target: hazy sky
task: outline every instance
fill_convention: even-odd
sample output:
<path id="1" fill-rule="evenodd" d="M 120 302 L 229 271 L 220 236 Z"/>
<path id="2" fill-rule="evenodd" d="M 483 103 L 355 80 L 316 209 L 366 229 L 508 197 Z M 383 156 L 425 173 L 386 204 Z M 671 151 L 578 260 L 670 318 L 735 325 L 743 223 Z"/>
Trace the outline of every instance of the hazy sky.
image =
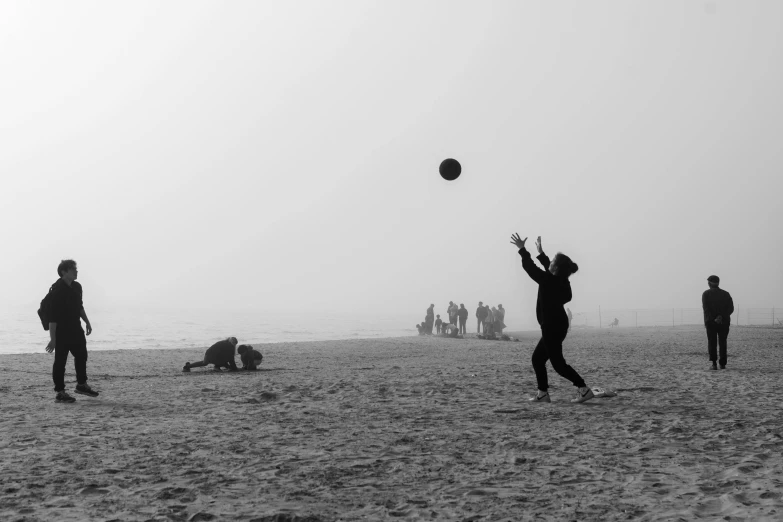
<path id="1" fill-rule="evenodd" d="M 274 309 L 335 309 L 377 314 L 410 312 L 417 322 L 430 302 L 443 314 L 447 302 L 505 304 L 508 324 L 529 322 L 535 306 L 535 287 L 522 270 L 509 235 L 542 236 L 546 252 L 567 252 L 581 267 L 572 280 L 575 310 L 592 308 L 699 307 L 708 274 L 717 274 L 740 306 L 783 306 L 783 3 L 776 1 L 402 1 L 186 1 L 173 2 L 7 2 L 0 4 L 0 146 L 3 300 L 7 305 L 37 303 L 54 280 L 59 259 L 76 258 L 89 307 L 123 304 L 175 307 Z M 449 156 L 461 161 L 464 174 L 454 183 L 440 179 L 437 165 Z"/>

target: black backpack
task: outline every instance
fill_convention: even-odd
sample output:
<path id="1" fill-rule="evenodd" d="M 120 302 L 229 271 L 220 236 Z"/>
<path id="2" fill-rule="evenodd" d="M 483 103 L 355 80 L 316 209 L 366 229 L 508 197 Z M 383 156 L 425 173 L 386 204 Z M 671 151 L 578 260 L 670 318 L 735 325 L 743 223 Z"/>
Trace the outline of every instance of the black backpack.
<path id="1" fill-rule="evenodd" d="M 40 306 L 37 313 L 42 323 L 43 329 L 47 331 L 49 330 L 50 306 L 51 296 L 54 289 L 55 282 L 50 288 L 46 296 L 42 300 Z"/>

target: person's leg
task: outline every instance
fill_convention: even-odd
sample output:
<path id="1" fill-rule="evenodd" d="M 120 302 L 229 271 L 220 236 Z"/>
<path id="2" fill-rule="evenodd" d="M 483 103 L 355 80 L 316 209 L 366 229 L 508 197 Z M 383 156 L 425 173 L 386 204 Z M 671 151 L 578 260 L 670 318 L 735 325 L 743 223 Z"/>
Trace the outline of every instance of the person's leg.
<path id="1" fill-rule="evenodd" d="M 204 361 L 197 361 L 199 362 L 191 363 L 187 363 L 188 368 L 192 368 L 206 366 L 210 363 L 208 363 Z"/>
<path id="2" fill-rule="evenodd" d="M 717 360 L 717 329 L 715 323 L 707 323 L 705 324 L 708 341 L 708 349 L 709 359 L 714 365 Z"/>
<path id="3" fill-rule="evenodd" d="M 547 354 L 554 370 L 560 375 L 570 381 L 575 387 L 582 388 L 587 387 L 581 376 L 570 366 L 565 361 L 562 351 L 562 343 L 566 336 L 567 328 L 548 330 L 544 332 L 544 340 L 547 350 Z"/>
<path id="4" fill-rule="evenodd" d="M 53 365 L 52 374 L 54 385 L 54 392 L 65 391 L 64 375 L 69 351 L 68 345 L 64 342 L 57 341 L 54 353 L 55 356 Z"/>
<path id="5" fill-rule="evenodd" d="M 70 346 L 70 352 L 73 356 L 76 375 L 78 385 L 84 385 L 87 381 L 87 375 L 86 368 L 88 356 L 87 350 L 86 343 L 77 343 Z"/>
<path id="6" fill-rule="evenodd" d="M 719 358 L 718 362 L 722 368 L 726 366 L 727 360 L 727 339 L 729 332 L 730 327 L 727 323 L 726 325 L 721 325 L 717 332 L 718 339 L 719 345 Z"/>
<path id="7" fill-rule="evenodd" d="M 546 363 L 548 359 L 547 350 L 543 336 L 539 341 L 532 355 L 531 360 L 536 377 L 538 390 L 545 393 L 548 391 L 548 379 L 546 367 Z"/>

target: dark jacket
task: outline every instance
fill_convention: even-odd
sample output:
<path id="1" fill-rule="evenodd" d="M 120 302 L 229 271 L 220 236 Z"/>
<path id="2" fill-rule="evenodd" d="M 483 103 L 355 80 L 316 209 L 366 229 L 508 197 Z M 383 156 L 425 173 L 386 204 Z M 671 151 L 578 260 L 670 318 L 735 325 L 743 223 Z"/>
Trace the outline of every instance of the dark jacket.
<path id="1" fill-rule="evenodd" d="M 733 300 L 728 292 L 717 287 L 711 288 L 703 292 L 702 297 L 702 301 L 705 324 L 713 322 L 718 315 L 722 316 L 723 324 L 726 325 L 730 324 L 730 316 L 734 310 Z"/>
<path id="2" fill-rule="evenodd" d="M 77 281 L 73 281 L 69 287 L 61 278 L 53 286 L 49 304 L 49 322 L 57 324 L 56 337 L 57 341 L 68 342 L 86 342 L 81 324 L 80 315 L 83 308 L 83 293 L 82 286 Z"/>
<path id="3" fill-rule="evenodd" d="M 212 345 L 206 352 L 204 358 L 204 362 L 218 366 L 228 366 L 235 371 L 236 368 L 235 360 L 236 348 L 229 340 L 223 340 Z"/>
<path id="4" fill-rule="evenodd" d="M 536 307 L 537 320 L 542 328 L 568 328 L 568 318 L 563 306 L 572 299 L 571 287 L 568 278 L 551 274 L 548 270 L 551 260 L 542 252 L 537 258 L 544 267 L 545 271 L 535 265 L 530 254 L 523 248 L 518 251 L 522 258 L 522 267 L 538 285 L 538 293 Z"/>
<path id="5" fill-rule="evenodd" d="M 476 317 L 479 319 L 483 321 L 487 316 L 487 309 L 483 306 L 479 306 L 476 311 Z"/>
<path id="6" fill-rule="evenodd" d="M 457 313 L 460 320 L 465 321 L 467 320 L 469 313 L 467 309 L 465 308 L 460 308 Z"/>

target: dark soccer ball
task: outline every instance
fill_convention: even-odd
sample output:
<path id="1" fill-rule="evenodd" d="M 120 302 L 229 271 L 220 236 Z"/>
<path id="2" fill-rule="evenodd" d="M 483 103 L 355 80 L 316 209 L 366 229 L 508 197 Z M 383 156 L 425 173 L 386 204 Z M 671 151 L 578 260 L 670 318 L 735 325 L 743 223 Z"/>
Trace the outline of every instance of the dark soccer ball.
<path id="1" fill-rule="evenodd" d="M 461 172 L 461 166 L 459 162 L 454 159 L 450 158 L 442 161 L 439 168 L 439 172 L 442 177 L 446 180 L 451 181 L 456 180 L 460 176 Z"/>

